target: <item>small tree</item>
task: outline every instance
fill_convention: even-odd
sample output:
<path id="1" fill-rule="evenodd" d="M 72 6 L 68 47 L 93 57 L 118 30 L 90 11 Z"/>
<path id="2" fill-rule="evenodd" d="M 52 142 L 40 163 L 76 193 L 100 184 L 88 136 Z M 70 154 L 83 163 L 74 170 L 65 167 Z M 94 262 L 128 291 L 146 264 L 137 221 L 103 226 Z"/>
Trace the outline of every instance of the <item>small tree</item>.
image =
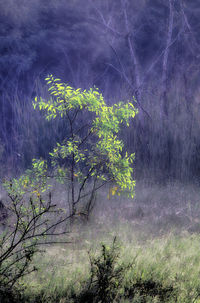
<path id="1" fill-rule="evenodd" d="M 35 266 L 31 265 L 34 255 L 40 251 L 40 245 L 58 243 L 70 243 L 67 241 L 62 242 L 60 239 L 56 240 L 55 236 L 59 236 L 67 233 L 56 229 L 59 227 L 69 218 L 51 202 L 51 193 L 49 192 L 48 198 L 45 199 L 34 184 L 26 177 L 22 176 L 19 180 L 15 179 L 11 181 L 5 181 L 4 186 L 8 193 L 9 200 L 7 204 L 9 219 L 4 230 L 0 235 L 0 301 L 5 300 L 14 293 L 14 289 L 20 278 L 37 269 Z"/>
<path id="2" fill-rule="evenodd" d="M 33 103 L 34 108 L 38 107 L 39 109 L 44 111 L 47 121 L 59 117 L 67 120 L 68 124 L 68 132 L 66 137 L 63 142 L 59 143 L 50 154 L 53 171 L 53 175 L 62 183 L 68 184 L 70 193 L 69 197 L 70 213 L 73 216 L 77 214 L 77 206 L 82 201 L 86 201 L 84 213 L 87 217 L 93 206 L 96 191 L 101 188 L 106 184 L 110 183 L 114 184 L 111 189 L 112 194 L 119 194 L 125 191 L 133 198 L 135 182 L 132 175 L 133 169 L 131 165 L 134 159 L 134 154 L 129 155 L 123 151 L 124 146 L 122 141 L 118 136 L 121 124 L 123 123 L 128 126 L 130 118 L 134 118 L 137 110 L 131 102 L 124 103 L 120 102 L 111 106 L 106 106 L 103 96 L 99 92 L 97 88 L 87 90 L 75 89 L 71 87 L 50 75 L 46 79 L 51 97 L 47 100 L 36 97 Z"/>

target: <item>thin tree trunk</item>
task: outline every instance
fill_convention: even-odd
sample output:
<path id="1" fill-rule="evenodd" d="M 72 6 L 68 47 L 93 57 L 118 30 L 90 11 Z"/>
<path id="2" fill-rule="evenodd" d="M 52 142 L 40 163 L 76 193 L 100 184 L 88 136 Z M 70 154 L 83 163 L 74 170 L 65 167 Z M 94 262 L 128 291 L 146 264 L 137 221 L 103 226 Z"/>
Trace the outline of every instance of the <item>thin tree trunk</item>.
<path id="1" fill-rule="evenodd" d="M 161 95 L 162 107 L 162 113 L 164 116 L 168 116 L 168 112 L 167 95 L 167 88 L 168 76 L 167 78 L 168 65 L 169 51 L 172 39 L 173 26 L 174 22 L 174 12 L 172 0 L 168 0 L 169 2 L 169 20 L 168 25 L 167 36 L 166 45 L 163 57 L 162 74 L 162 80 L 161 78 L 162 84 L 162 91 Z"/>
<path id="2" fill-rule="evenodd" d="M 121 0 L 121 3 L 123 11 L 124 18 L 127 35 L 127 40 L 129 48 L 130 54 L 134 68 L 135 76 L 135 85 L 136 87 L 135 92 L 136 100 L 137 98 L 140 103 L 141 99 L 141 81 L 139 65 L 135 49 L 134 44 L 131 38 L 131 32 L 129 26 L 128 16 L 127 15 L 126 2 L 125 0 Z"/>

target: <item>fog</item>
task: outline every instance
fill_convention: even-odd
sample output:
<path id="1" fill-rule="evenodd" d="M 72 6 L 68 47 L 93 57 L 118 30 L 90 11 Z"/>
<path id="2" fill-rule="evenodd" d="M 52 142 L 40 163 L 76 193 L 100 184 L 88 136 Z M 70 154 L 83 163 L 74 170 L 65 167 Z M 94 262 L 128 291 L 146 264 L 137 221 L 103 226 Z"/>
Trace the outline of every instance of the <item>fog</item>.
<path id="1" fill-rule="evenodd" d="M 1 144 L 0 153 L 2 166 L 5 172 L 15 173 L 21 169 L 29 167 L 33 157 L 47 157 L 48 153 L 63 134 L 63 122 L 46 123 L 40 113 L 33 111 L 31 102 L 36 95 L 47 95 L 44 79 L 50 72 L 75 88 L 89 88 L 95 86 L 99 88 L 109 105 L 122 100 L 130 100 L 135 96 L 139 113 L 128 129 L 121 132 L 128 151 L 136 153 L 135 171 L 138 177 L 149 175 L 162 181 L 170 179 L 188 180 L 199 177 L 200 164 L 199 153 L 199 65 L 200 61 L 199 50 L 199 8 L 198 1 L 147 1 L 103 0 L 89 1 L 74 0 L 66 1 L 27 1 L 0 0 L 0 101 L 1 111 L 0 140 Z"/>

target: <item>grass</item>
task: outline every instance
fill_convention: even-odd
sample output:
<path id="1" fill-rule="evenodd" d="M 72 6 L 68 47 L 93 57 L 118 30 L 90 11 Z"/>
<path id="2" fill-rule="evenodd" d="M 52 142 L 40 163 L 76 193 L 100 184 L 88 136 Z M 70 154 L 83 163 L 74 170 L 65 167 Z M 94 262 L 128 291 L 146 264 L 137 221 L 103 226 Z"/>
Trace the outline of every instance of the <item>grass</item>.
<path id="1" fill-rule="evenodd" d="M 119 246 L 119 257 L 114 264 L 110 273 L 104 263 L 103 274 L 107 275 L 112 273 L 117 267 L 128 268 L 123 275 L 124 279 L 118 286 L 118 296 L 115 302 L 161 302 L 196 303 L 200 302 L 200 236 L 199 232 L 200 220 L 200 208 L 199 203 L 200 191 L 198 186 L 187 184 L 183 185 L 178 183 L 169 184 L 162 186 L 145 181 L 138 181 L 135 200 L 128 200 L 124 197 L 113 197 L 108 201 L 106 192 L 100 193 L 97 205 L 92 214 L 90 220 L 87 224 L 77 223 L 69 236 L 73 243 L 45 247 L 43 252 L 35 257 L 34 262 L 38 270 L 20 281 L 20 287 L 24 287 L 23 296 L 25 302 L 37 303 L 94 302 L 100 302 L 94 293 L 98 283 L 93 281 L 92 288 L 90 283 L 91 277 L 91 266 L 88 252 L 97 260 L 102 254 L 102 243 L 112 247 L 113 239 L 116 235 Z M 64 205 L 64 192 L 54 187 L 54 198 L 60 202 L 60 206 Z"/>
<path id="2" fill-rule="evenodd" d="M 117 235 L 121 240 L 121 256 L 119 260 L 119 264 L 126 264 L 133 263 L 132 267 L 126 272 L 122 290 L 123 295 L 129 297 L 133 300 L 134 296 L 145 297 L 142 302 L 146 302 L 149 293 L 151 302 L 164 302 L 166 301 L 159 301 L 159 296 L 166 294 L 171 296 L 166 302 L 198 302 L 196 299 L 200 293 L 200 285 L 199 281 L 200 273 L 200 236 L 196 234 L 175 235 L 173 232 L 162 237 L 150 239 L 144 243 L 136 240 L 133 234 L 132 241 L 127 243 L 121 234 Z M 38 297 L 42 297 L 42 302 L 69 302 L 70 297 L 73 303 L 73 294 L 76 294 L 76 298 L 87 288 L 87 284 L 90 276 L 90 265 L 87 251 L 91 248 L 91 244 L 87 239 L 82 239 L 82 248 L 79 245 L 71 247 L 67 246 L 60 247 L 48 248 L 42 258 L 38 256 L 34 261 L 40 268 L 38 272 L 29 276 L 25 283 L 28 287 L 26 292 L 26 296 L 37 299 L 31 302 L 37 302 Z M 101 250 L 97 240 L 96 243 L 92 242 L 92 251 Z M 111 234 L 104 241 L 111 244 Z M 136 302 L 138 301 L 126 301 L 129 302 Z"/>

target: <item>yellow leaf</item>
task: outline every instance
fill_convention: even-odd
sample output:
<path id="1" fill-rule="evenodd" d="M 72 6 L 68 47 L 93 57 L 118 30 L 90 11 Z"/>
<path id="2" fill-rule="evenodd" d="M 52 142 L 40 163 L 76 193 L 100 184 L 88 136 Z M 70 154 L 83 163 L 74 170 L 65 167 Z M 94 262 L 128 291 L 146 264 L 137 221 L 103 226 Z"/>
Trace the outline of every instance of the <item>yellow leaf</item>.
<path id="1" fill-rule="evenodd" d="M 115 186 L 111 188 L 111 191 L 112 195 L 115 195 L 118 189 L 118 188 L 119 187 Z"/>

